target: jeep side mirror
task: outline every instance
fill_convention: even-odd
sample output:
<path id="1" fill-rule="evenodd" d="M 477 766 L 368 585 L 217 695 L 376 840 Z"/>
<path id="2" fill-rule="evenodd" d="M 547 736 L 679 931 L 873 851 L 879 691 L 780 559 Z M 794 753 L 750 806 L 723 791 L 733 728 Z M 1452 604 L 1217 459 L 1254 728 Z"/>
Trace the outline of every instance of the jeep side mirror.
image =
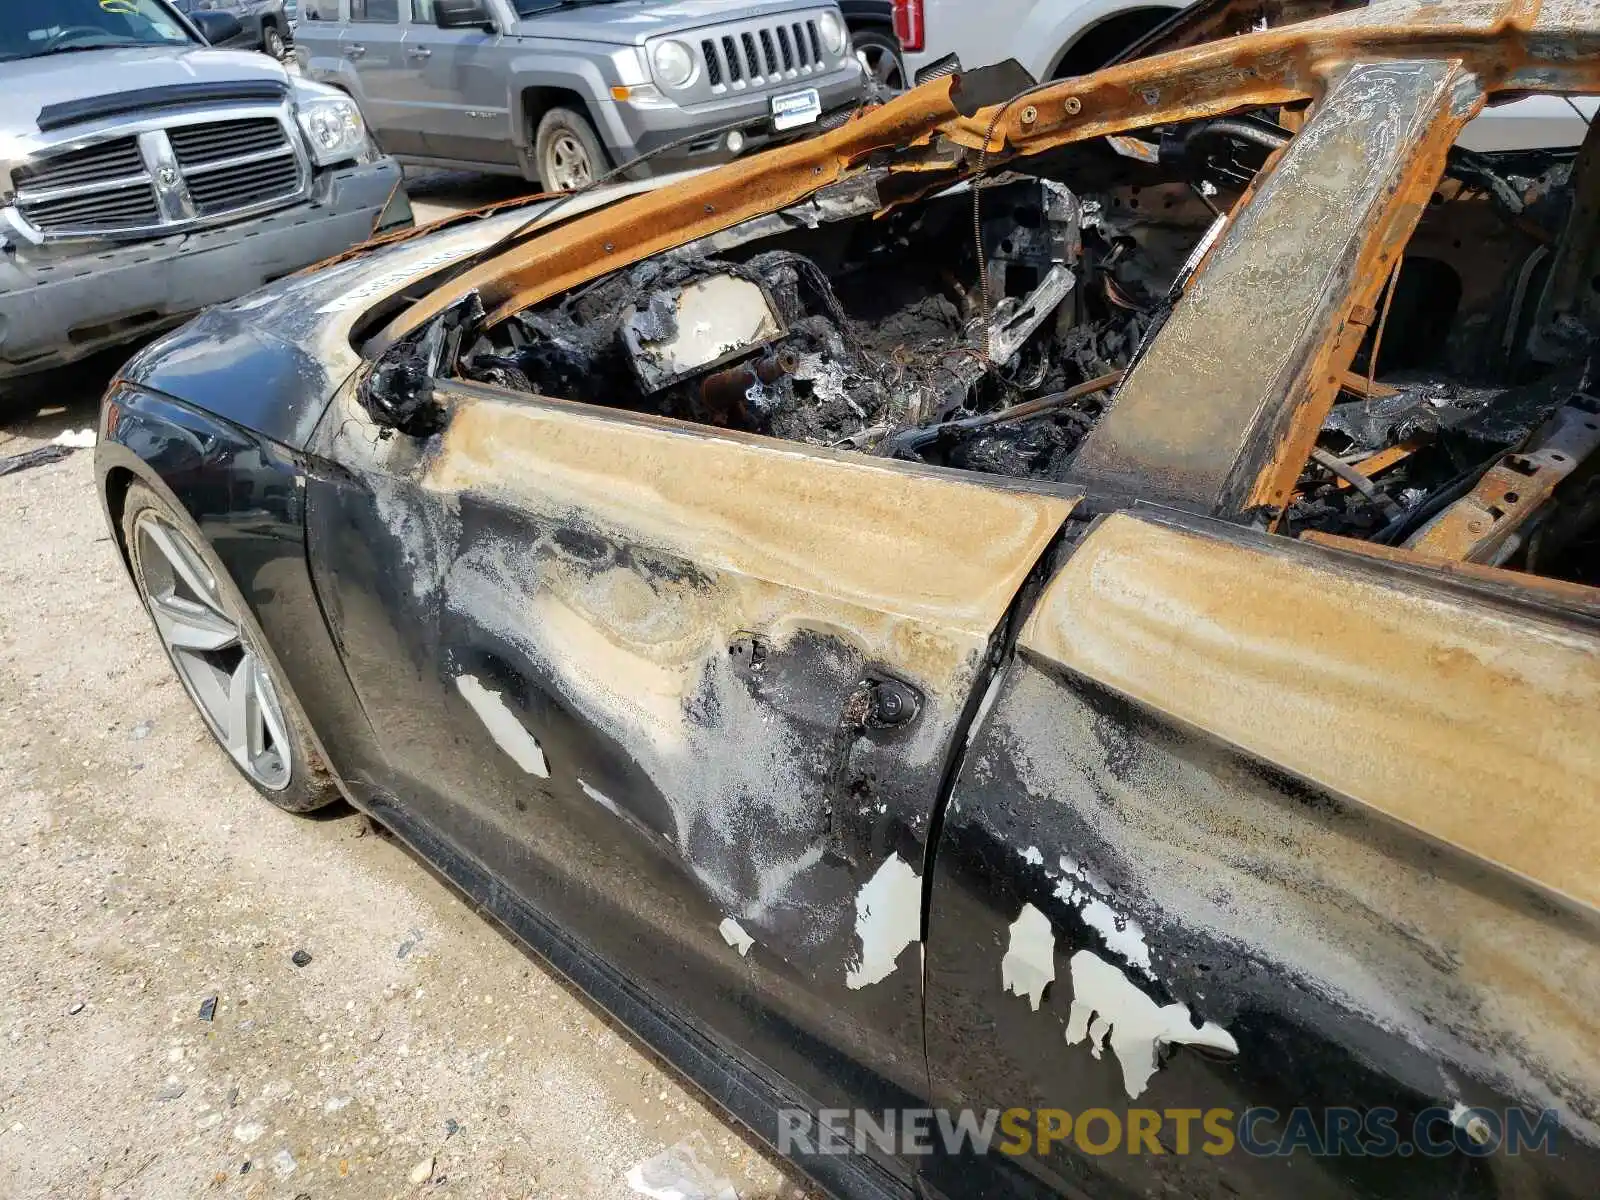
<path id="1" fill-rule="evenodd" d="M 435 0 L 434 11 L 436 24 L 440 29 L 479 27 L 493 29 L 493 22 L 484 0 Z"/>
<path id="2" fill-rule="evenodd" d="M 228 41 L 240 35 L 243 29 L 238 18 L 230 13 L 218 11 L 200 11 L 189 14 L 189 18 L 209 44 L 214 45 Z"/>

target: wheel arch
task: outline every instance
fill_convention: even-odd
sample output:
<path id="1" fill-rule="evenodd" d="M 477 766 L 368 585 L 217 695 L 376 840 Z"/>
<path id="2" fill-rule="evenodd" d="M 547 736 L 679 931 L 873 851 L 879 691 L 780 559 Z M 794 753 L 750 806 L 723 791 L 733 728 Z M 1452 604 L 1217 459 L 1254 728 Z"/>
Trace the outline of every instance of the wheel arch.
<path id="1" fill-rule="evenodd" d="M 607 94 L 608 87 L 591 65 L 594 78 L 590 79 L 585 71 L 559 72 L 548 70 L 513 77 L 511 110 L 513 125 L 513 141 L 531 154 L 539 121 L 553 108 L 564 107 L 584 115 L 603 143 L 610 147 L 615 141 L 605 116 L 590 97 Z"/>
<path id="2" fill-rule="evenodd" d="M 1180 6 L 1143 4 L 1108 13 L 1078 30 L 1071 40 L 1058 51 L 1044 77 L 1061 78 L 1084 73 L 1097 69 L 1109 59 L 1180 11 Z"/>

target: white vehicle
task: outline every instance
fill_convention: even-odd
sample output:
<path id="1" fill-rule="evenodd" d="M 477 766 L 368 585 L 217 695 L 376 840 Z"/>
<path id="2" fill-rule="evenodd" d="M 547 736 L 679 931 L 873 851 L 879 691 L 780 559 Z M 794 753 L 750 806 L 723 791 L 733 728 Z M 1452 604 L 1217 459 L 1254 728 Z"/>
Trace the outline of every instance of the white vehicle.
<path id="1" fill-rule="evenodd" d="M 1014 59 L 1039 81 L 1082 74 L 1104 66 L 1185 8 L 1222 10 L 1227 0 L 1199 0 L 1198 5 L 1152 4 L 1145 0 L 936 0 L 893 0 L 895 31 L 903 47 L 907 72 L 912 77 L 954 54 L 966 70 Z M 1459 142 L 1465 148 L 1483 152 L 1574 146 L 1582 141 L 1587 121 L 1600 106 L 1600 101 L 1587 97 L 1571 103 L 1559 96 L 1534 96 L 1490 110 L 1469 125 Z M 1268 1 L 1248 6 L 1252 12 L 1266 12 L 1268 24 L 1288 23 L 1277 19 L 1274 10 L 1295 7 L 1298 20 L 1317 14 L 1306 5 L 1285 5 Z"/>

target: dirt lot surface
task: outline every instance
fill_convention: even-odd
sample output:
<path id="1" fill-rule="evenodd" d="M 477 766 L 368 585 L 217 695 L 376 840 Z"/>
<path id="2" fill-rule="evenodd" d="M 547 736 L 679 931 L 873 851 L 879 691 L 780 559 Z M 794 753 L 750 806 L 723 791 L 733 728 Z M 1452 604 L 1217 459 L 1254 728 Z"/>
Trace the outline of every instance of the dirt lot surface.
<path id="1" fill-rule="evenodd" d="M 0 479 L 0 764 L 0 1197 L 628 1197 L 627 1169 L 686 1139 L 703 1138 L 708 1162 L 746 1197 L 800 1197 L 802 1189 L 713 1108 L 399 845 L 346 807 L 314 819 L 286 816 L 255 796 L 216 747 L 173 676 L 113 548 L 93 488 L 91 450 Z M 0 458 L 43 444 L 63 430 L 90 426 L 115 358 L 39 381 L 21 397 L 0 398 Z"/>

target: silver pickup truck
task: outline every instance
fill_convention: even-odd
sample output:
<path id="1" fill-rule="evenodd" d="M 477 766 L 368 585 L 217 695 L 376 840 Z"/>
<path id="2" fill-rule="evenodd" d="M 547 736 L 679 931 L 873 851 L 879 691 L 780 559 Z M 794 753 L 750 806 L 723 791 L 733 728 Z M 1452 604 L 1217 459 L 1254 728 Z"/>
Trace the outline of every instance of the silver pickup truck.
<path id="1" fill-rule="evenodd" d="M 333 89 L 290 76 L 267 55 L 209 48 L 239 33 L 238 19 L 226 12 L 198 11 L 186 18 L 164 0 L 8 0 L 0 5 L 0 200 L 0 384 L 170 326 L 208 305 L 226 301 L 412 219 L 398 164 L 378 154 L 351 99 Z"/>
<path id="2" fill-rule="evenodd" d="M 355 97 L 381 146 L 404 162 L 518 174 L 551 190 L 578 188 L 643 154 L 651 157 L 626 173 L 636 178 L 717 163 L 781 137 L 825 125 L 851 111 L 863 98 L 864 76 L 837 5 L 830 0 L 356 0 L 306 0 L 296 30 L 297 51 L 309 77 L 340 87 Z"/>

